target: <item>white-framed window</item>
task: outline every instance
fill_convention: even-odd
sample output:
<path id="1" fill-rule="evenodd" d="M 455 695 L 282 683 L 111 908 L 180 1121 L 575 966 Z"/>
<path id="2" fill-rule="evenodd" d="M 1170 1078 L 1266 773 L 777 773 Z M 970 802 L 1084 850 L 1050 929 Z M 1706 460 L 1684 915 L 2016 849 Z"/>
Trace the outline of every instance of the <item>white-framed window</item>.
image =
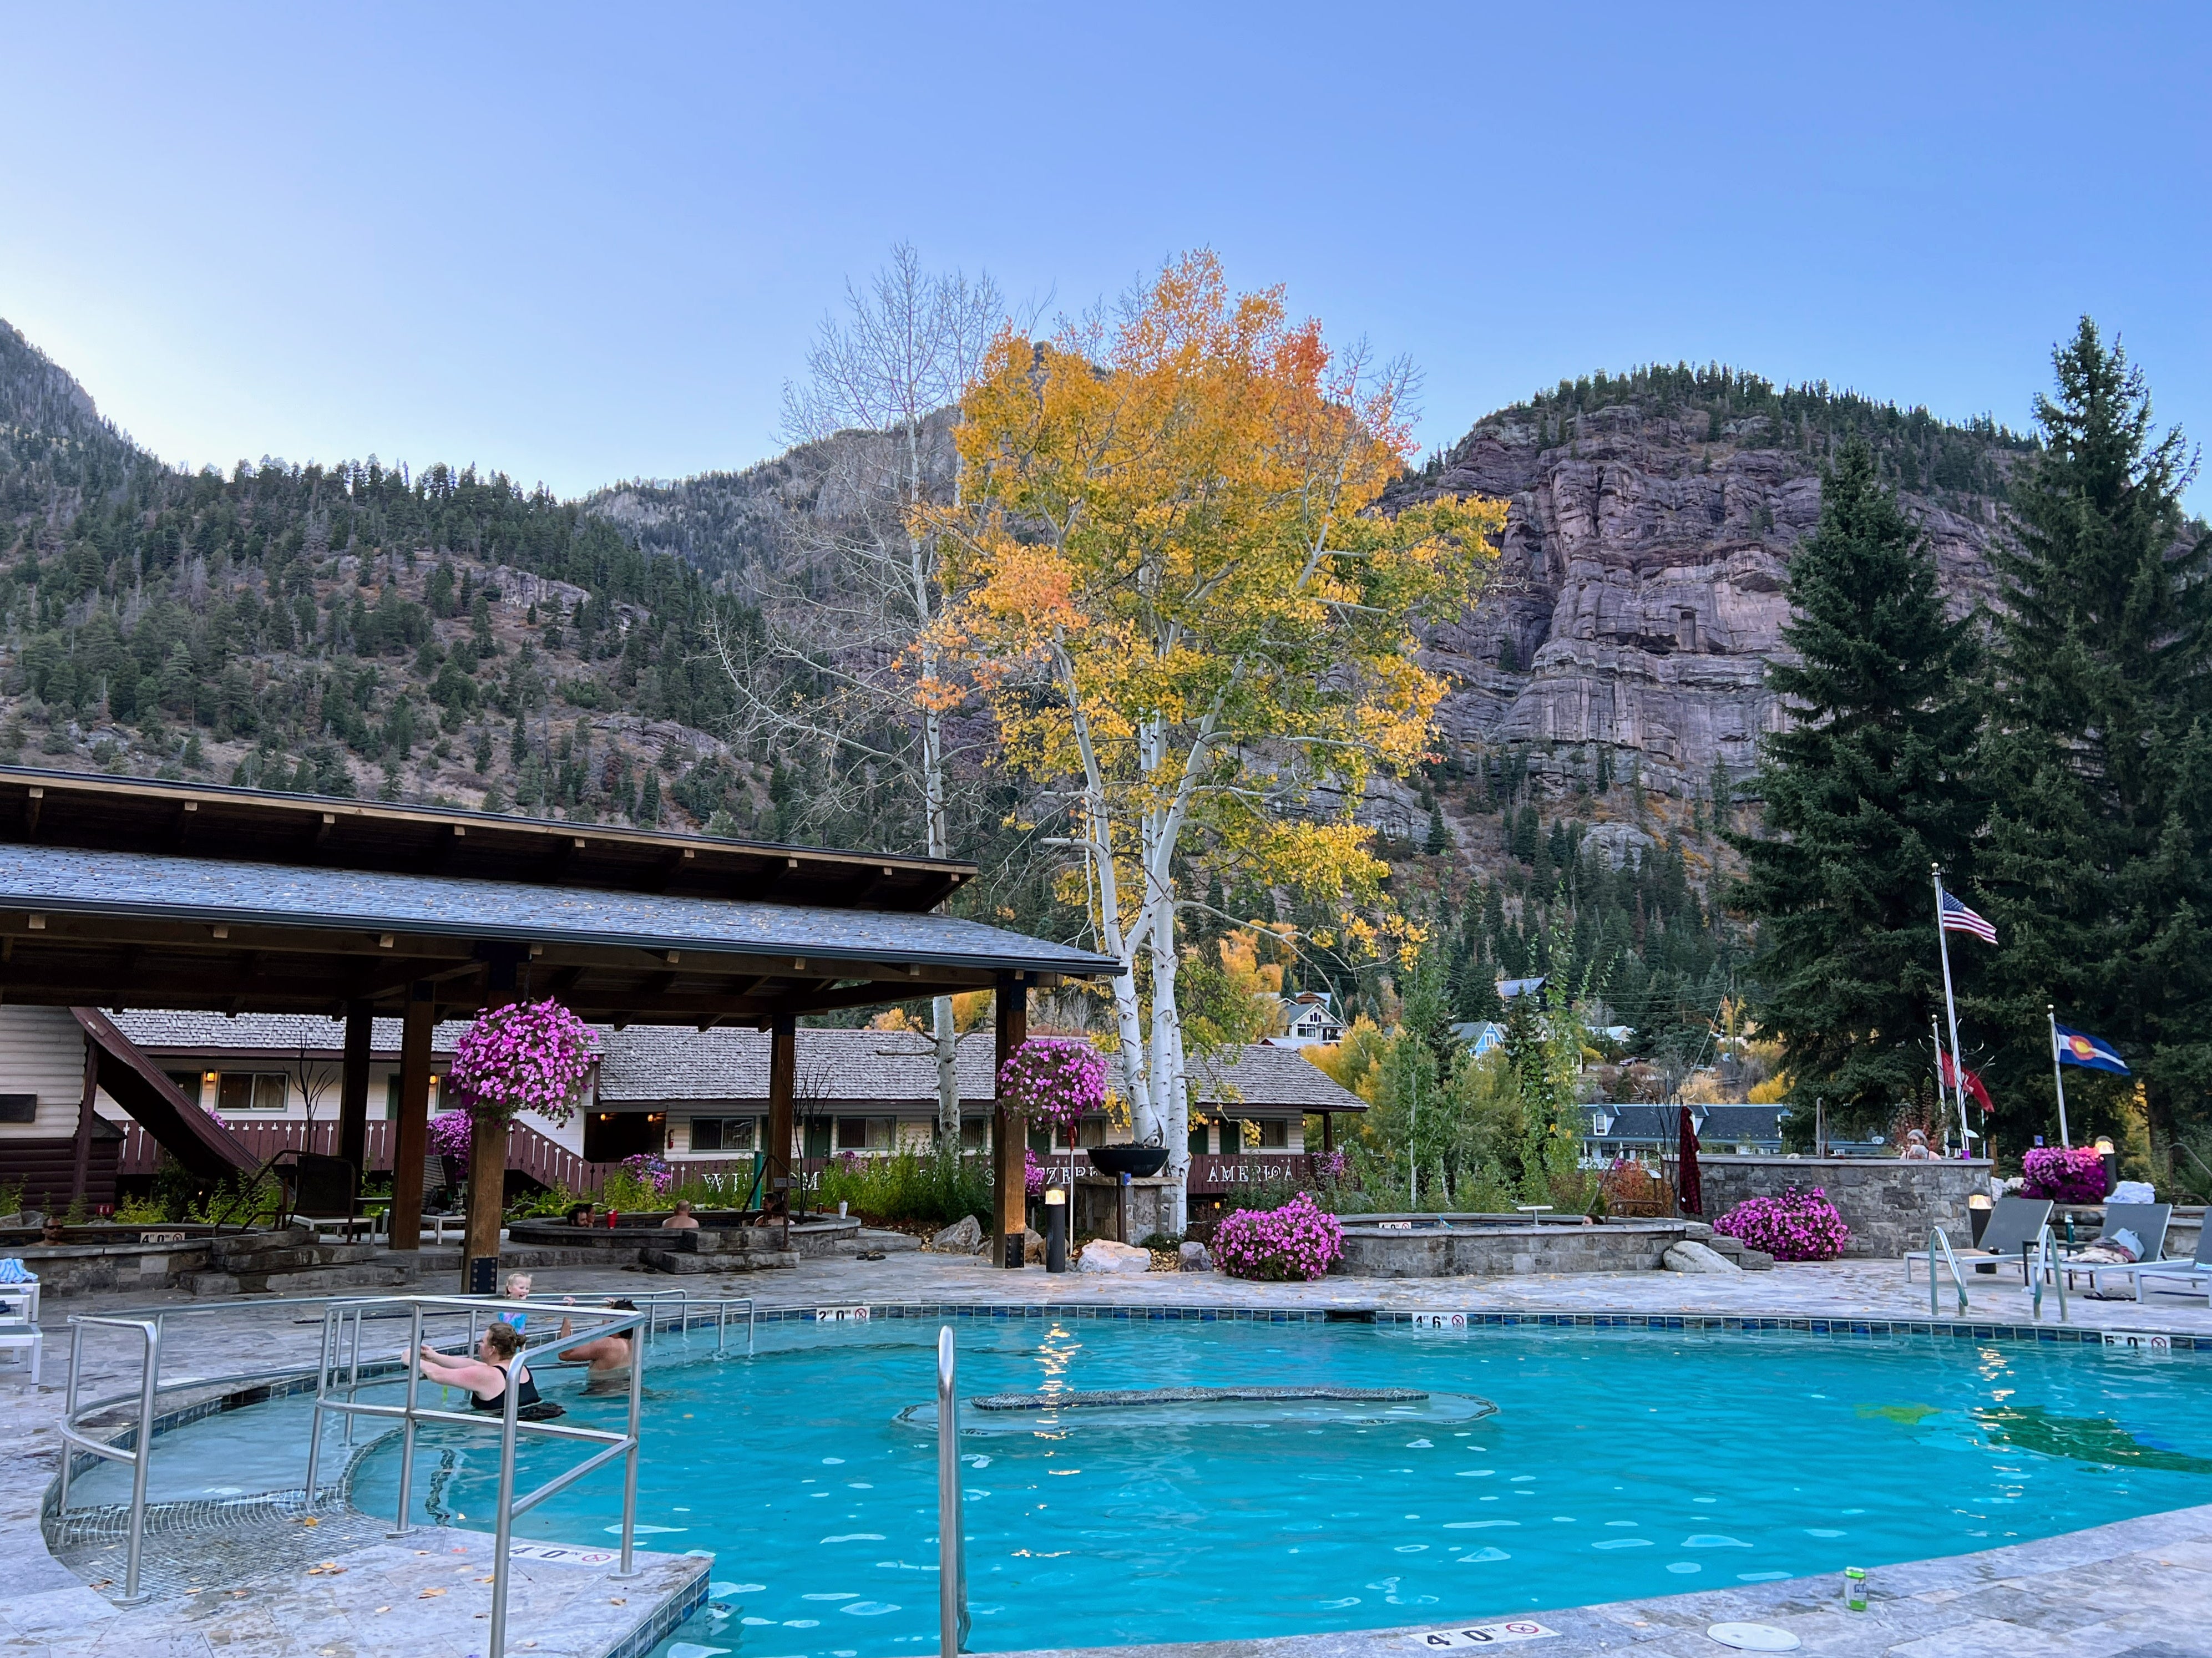
<path id="1" fill-rule="evenodd" d="M 859 1117 L 839 1117 L 835 1121 L 835 1149 L 839 1151 L 889 1151 L 893 1147 L 896 1137 L 896 1120 L 893 1118 Z"/>
<path id="2" fill-rule="evenodd" d="M 757 1136 L 757 1120 L 751 1116 L 717 1117 L 694 1117 L 690 1120 L 690 1149 L 695 1152 L 750 1153 L 756 1149 Z"/>
<path id="3" fill-rule="evenodd" d="M 222 1072 L 217 1082 L 216 1108 L 222 1114 L 284 1111 L 289 1097 L 289 1078 L 284 1072 Z"/>
<path id="4" fill-rule="evenodd" d="M 1103 1114 L 1093 1114 L 1082 1118 L 1077 1126 L 1072 1147 L 1066 1126 L 1055 1123 L 1053 1131 L 1052 1146 L 1056 1151 L 1064 1151 L 1068 1150 L 1105 1145 L 1108 1121 Z"/>

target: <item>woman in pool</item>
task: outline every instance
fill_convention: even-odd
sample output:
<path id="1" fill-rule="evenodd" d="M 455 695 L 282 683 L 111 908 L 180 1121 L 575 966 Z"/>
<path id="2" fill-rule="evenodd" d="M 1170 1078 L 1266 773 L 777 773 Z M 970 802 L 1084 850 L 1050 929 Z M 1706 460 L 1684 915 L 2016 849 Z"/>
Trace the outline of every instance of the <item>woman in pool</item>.
<path id="1" fill-rule="evenodd" d="M 587 1363 L 585 1391 L 592 1394 L 628 1388 L 631 1373 L 635 1333 L 634 1329 L 587 1341 L 558 1352 L 562 1362 Z M 635 1303 L 627 1298 L 616 1298 L 605 1303 L 609 1311 L 635 1312 Z M 572 1320 L 564 1316 L 557 1338 L 567 1339 L 572 1332 Z"/>
<path id="2" fill-rule="evenodd" d="M 483 1332 L 474 1359 L 443 1355 L 425 1343 L 416 1355 L 422 1375 L 443 1385 L 464 1387 L 468 1392 L 472 1410 L 490 1413 L 504 1412 L 506 1390 L 511 1385 L 516 1388 L 517 1416 L 523 1420 L 546 1420 L 564 1413 L 561 1406 L 542 1400 L 526 1367 L 517 1358 L 524 1345 L 521 1332 L 504 1321 L 495 1321 Z"/>

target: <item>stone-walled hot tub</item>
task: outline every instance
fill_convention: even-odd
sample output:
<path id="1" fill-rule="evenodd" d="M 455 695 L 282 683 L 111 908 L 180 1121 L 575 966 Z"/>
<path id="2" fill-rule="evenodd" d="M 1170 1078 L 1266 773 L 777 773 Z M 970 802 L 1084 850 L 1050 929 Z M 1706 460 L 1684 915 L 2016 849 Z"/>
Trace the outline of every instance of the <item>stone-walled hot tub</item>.
<path id="1" fill-rule="evenodd" d="M 1377 1215 L 1344 1218 L 1342 1260 L 1333 1271 L 1348 1277 L 1392 1278 L 1661 1270 L 1665 1249 L 1689 1236 L 1686 1221 L 1638 1219 L 1595 1222 L 1466 1213 Z"/>

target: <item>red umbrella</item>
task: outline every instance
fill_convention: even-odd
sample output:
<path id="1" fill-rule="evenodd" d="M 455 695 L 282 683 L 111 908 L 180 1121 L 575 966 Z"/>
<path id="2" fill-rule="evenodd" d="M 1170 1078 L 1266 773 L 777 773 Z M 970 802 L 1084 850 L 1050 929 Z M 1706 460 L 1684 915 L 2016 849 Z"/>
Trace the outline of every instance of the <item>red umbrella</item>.
<path id="1" fill-rule="evenodd" d="M 1693 1216 L 1702 1216 L 1702 1192 L 1697 1157 L 1697 1137 L 1690 1108 L 1685 1104 L 1680 1108 L 1678 1130 L 1678 1157 L 1677 1183 L 1679 1206 L 1683 1212 Z"/>

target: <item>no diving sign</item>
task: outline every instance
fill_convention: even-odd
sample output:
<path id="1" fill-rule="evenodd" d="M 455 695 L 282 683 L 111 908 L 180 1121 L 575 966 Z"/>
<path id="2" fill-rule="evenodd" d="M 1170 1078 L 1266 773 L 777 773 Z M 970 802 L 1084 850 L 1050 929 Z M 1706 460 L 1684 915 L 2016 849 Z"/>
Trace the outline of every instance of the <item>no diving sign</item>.
<path id="1" fill-rule="evenodd" d="M 1505 1622 L 1425 1631 L 1406 1638 L 1428 1649 L 1451 1649 L 1526 1642 L 1556 1637 L 1559 1633 L 1534 1620 L 1513 1620 Z"/>

